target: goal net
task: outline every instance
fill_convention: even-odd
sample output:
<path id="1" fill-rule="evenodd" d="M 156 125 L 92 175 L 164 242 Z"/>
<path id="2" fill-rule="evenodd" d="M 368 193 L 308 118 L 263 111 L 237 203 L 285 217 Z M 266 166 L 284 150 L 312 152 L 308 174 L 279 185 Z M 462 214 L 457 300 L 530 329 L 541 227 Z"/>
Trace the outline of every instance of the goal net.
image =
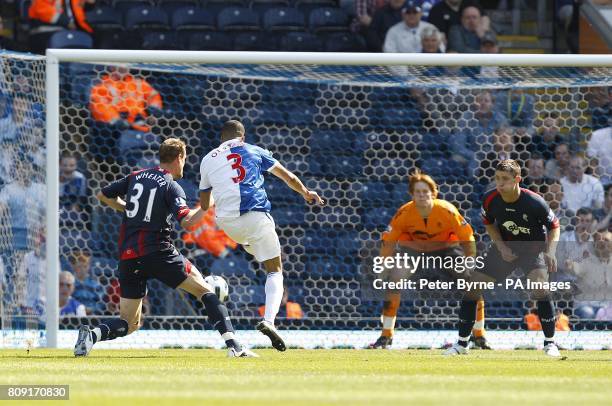
<path id="1" fill-rule="evenodd" d="M 455 204 L 475 230 L 480 250 L 487 244 L 480 212 L 482 194 L 491 187 L 494 164 L 504 157 L 515 158 L 529 169 L 530 188 L 543 195 L 562 221 L 563 231 L 574 232 L 580 218 L 576 213 L 588 199 L 595 218 L 604 222 L 611 200 L 602 194 L 612 175 L 608 137 L 612 78 L 610 65 L 602 67 L 455 66 L 267 64 L 227 64 L 183 63 L 178 52 L 174 63 L 127 62 L 123 57 L 114 62 L 59 62 L 59 157 L 60 181 L 59 214 L 60 308 L 68 293 L 85 306 L 60 314 L 58 345 L 71 346 L 78 323 L 94 323 L 118 314 L 117 241 L 121 216 L 99 204 L 94 196 L 102 186 L 139 168 L 156 165 L 157 147 L 166 137 L 181 137 L 188 145 L 188 156 L 182 185 L 192 206 L 198 201 L 199 163 L 204 155 L 219 144 L 219 131 L 225 120 L 238 119 L 245 124 L 248 142 L 264 147 L 328 201 L 325 207 L 311 207 L 275 177 L 267 175 L 265 184 L 282 247 L 287 300 L 300 305 L 301 313 L 283 306 L 277 323 L 291 345 L 309 347 L 362 347 L 379 336 L 382 301 L 362 290 L 366 247 L 377 245 L 396 210 L 408 200 L 407 174 L 418 167 L 439 183 L 440 197 Z M 250 343 L 266 344 L 265 338 L 250 332 L 263 311 L 265 274 L 253 258 L 218 233 L 212 220 L 189 233 L 175 229 L 175 246 L 203 272 L 223 276 L 231 287 L 227 305 L 237 327 Z M 150 280 L 141 331 L 107 346 L 215 346 L 219 344 L 196 300 Z M 32 290 L 24 288 L 30 279 L 44 285 L 44 267 L 21 272 L 44 242 L 41 213 L 29 203 L 19 206 L 26 208 L 28 245 L 15 246 L 16 221 L 23 221 L 23 214 L 2 223 L 2 257 L 5 268 L 2 316 L 4 329 L 42 328 L 43 313 L 27 316 L 25 303 Z M 406 297 L 398 309 L 395 347 L 441 345 L 455 338 L 458 300 Z M 612 326 L 602 315 L 612 299 L 608 285 L 608 301 L 578 301 L 574 292 L 556 298 L 558 307 L 569 317 L 572 333 L 565 336 L 567 347 L 612 345 L 599 334 Z M 533 308 L 527 296 L 508 298 L 486 298 L 486 328 L 502 346 L 533 345 L 538 333 L 525 331 L 525 317 Z M 22 115 L 40 121 L 36 108 L 43 100 L 42 62 L 4 54 L 1 59 L 14 75 L 3 80 L 3 95 L 14 104 L 20 96 L 13 83 L 24 81 L 31 87 Z M 579 192 L 563 193 L 573 156 L 582 156 L 586 172 L 594 180 Z M 12 141 L 14 148 L 40 150 L 40 128 L 32 124 L 23 136 Z M 33 182 L 42 181 L 42 167 L 33 165 L 30 173 L 25 159 L 18 159 L 20 172 Z"/>

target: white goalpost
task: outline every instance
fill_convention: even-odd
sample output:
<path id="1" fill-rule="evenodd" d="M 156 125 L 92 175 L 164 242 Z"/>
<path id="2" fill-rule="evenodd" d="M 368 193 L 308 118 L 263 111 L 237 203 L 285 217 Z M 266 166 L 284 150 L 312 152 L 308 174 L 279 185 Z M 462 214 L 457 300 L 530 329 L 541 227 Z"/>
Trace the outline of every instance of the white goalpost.
<path id="1" fill-rule="evenodd" d="M 373 111 L 379 104 L 400 111 L 404 106 L 392 98 L 386 101 L 384 91 L 377 93 L 377 88 L 424 88 L 432 94 L 426 97 L 431 103 L 478 89 L 505 89 L 515 87 L 532 89 L 535 100 L 546 107 L 547 87 L 563 88 L 559 94 L 571 94 L 564 89 L 574 88 L 580 109 L 587 99 L 582 89 L 592 85 L 598 87 L 612 86 L 612 55 L 413 54 L 230 52 L 208 52 L 48 49 L 46 55 L 46 267 L 45 344 L 50 348 L 62 347 L 60 336 L 59 281 L 61 251 L 59 158 L 62 152 L 60 126 L 72 124 L 60 95 L 61 66 L 68 63 L 101 66 L 122 65 L 148 72 L 159 73 L 158 82 L 171 83 L 174 74 L 191 73 L 209 89 L 202 92 L 202 109 L 198 112 L 205 118 L 215 116 L 225 101 L 210 98 L 226 94 L 224 86 L 255 86 L 262 97 L 253 102 L 247 90 L 238 93 L 235 100 L 245 101 L 226 108 L 220 118 L 240 112 L 258 110 L 257 127 L 259 139 L 266 139 L 265 126 L 271 126 L 280 134 L 296 135 L 302 144 L 289 141 L 280 154 L 300 168 L 301 163 L 325 155 L 326 148 L 314 144 L 312 138 L 320 129 L 363 133 L 366 146 L 362 149 L 351 143 L 367 170 L 354 176 L 339 177 L 333 168 L 304 170 L 304 176 L 338 198 L 335 207 L 317 213 L 308 208 L 297 226 L 290 217 L 285 226 L 288 245 L 288 255 L 292 262 L 290 272 L 307 272 L 298 264 L 308 253 L 303 253 L 314 243 L 308 239 L 308 228 L 315 223 L 323 223 L 326 232 L 344 227 L 334 216 L 358 216 L 366 222 L 368 207 L 350 198 L 351 184 L 367 185 L 380 184 L 394 196 L 395 186 L 402 184 L 403 172 L 390 172 L 389 166 L 401 160 L 407 164 L 421 163 L 420 147 L 413 137 L 425 138 L 419 131 L 395 129 L 389 123 L 377 128 Z M 308 317 L 293 331 L 286 331 L 287 336 L 306 337 L 309 329 L 335 330 L 337 326 L 329 309 L 341 309 L 342 316 L 360 318 L 367 306 L 351 293 L 346 310 L 335 299 L 317 298 L 330 286 L 340 292 L 354 291 L 358 277 L 349 270 L 336 278 L 325 276 L 304 276 L 304 283 L 291 288 L 309 306 Z M 262 89 L 275 81 L 290 81 L 296 86 L 306 83 L 318 92 L 316 98 L 300 100 L 299 109 L 313 108 L 317 117 L 312 123 L 291 124 L 292 116 L 270 125 L 265 113 L 270 110 L 269 92 Z M 476 81 L 472 78 L 453 80 L 445 76 L 431 77 L 426 73 L 430 67 L 487 67 L 508 68 L 504 81 Z M 470 211 L 476 187 L 465 193 L 456 190 L 455 184 L 465 185 L 470 183 L 461 179 L 454 183 L 449 180 L 446 191 Z M 378 239 L 380 231 L 372 219 L 373 226 L 340 231 L 374 240 Z M 358 328 L 347 326 L 346 345 L 355 346 L 372 337 L 372 331 L 348 334 Z M 555 68 L 580 68 L 586 75 L 592 67 L 593 83 L 581 79 L 579 74 L 569 77 L 563 72 L 555 77 Z M 454 335 L 454 330 L 443 333 L 435 318 L 432 322 L 436 345 Z M 417 331 L 405 342 L 412 345 L 421 341 L 433 342 L 425 338 L 429 324 L 425 323 L 423 331 Z M 470 95 L 445 103 L 460 112 L 470 101 Z M 164 317 L 171 317 L 172 306 L 164 306 L 159 315 L 159 325 L 164 326 Z M 377 132 L 387 134 L 388 142 L 382 141 L 379 147 L 370 137 Z M 395 76 L 389 72 L 396 66 L 408 67 L 409 75 Z M 204 118 L 189 126 L 194 128 L 194 139 L 201 136 Z M 174 91 L 178 101 L 189 89 L 188 85 Z M 188 113 L 173 111 L 173 115 L 195 122 Z M 258 66 L 247 73 L 237 70 L 237 65 Z M 550 68 L 550 77 L 533 73 L 540 68 Z M 173 121 L 168 119 L 163 135 L 172 133 Z M 430 120 L 444 121 L 450 127 L 455 119 L 435 117 Z M 593 340 L 601 340 L 605 336 L 585 330 L 586 337 L 592 333 Z M 421 108 L 420 117 L 431 117 L 429 108 Z M 330 257 L 322 247 L 320 253 L 321 260 L 312 267 Z M 368 71 L 356 71 L 354 67 L 379 67 Z M 370 326 L 374 326 L 379 314 L 371 314 Z M 559 112 L 561 117 L 572 117 L 571 110 Z M 366 124 L 350 124 L 354 113 L 356 122 L 367 120 Z M 318 341 L 329 340 L 332 335 L 324 333 Z M 229 287 L 247 283 L 243 277 Z M 401 143 L 415 145 L 412 149 L 399 147 Z M 327 94 L 336 99 L 333 104 L 325 100 Z M 518 343 L 533 342 L 533 335 Z M 382 203 L 373 202 L 371 207 L 382 208 Z M 288 104 L 293 96 L 283 96 Z M 446 327 L 452 322 L 439 320 Z M 384 208 L 391 212 L 399 206 Z M 335 339 L 335 345 L 342 345 L 340 339 Z M 339 105 L 345 110 L 333 110 Z M 522 68 L 530 68 L 527 75 Z M 413 326 L 411 319 L 405 326 Z M 374 77 L 372 84 L 366 81 Z"/>

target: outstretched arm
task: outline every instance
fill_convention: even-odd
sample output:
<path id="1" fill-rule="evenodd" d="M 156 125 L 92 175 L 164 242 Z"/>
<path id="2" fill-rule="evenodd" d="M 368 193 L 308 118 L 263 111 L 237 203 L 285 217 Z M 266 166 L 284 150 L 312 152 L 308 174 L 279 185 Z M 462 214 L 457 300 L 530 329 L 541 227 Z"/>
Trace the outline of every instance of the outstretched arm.
<path id="1" fill-rule="evenodd" d="M 99 201 L 115 210 L 119 212 L 124 212 L 125 210 L 125 206 L 126 204 L 124 200 L 119 197 L 111 198 L 110 198 L 106 196 L 100 191 L 101 192 L 98 192 L 96 196 Z"/>
<path id="2" fill-rule="evenodd" d="M 279 163 L 276 163 L 273 168 L 270 169 L 270 172 L 282 180 L 292 189 L 298 193 L 310 204 L 315 203 L 320 205 L 324 205 L 325 201 L 316 193 L 318 192 L 308 190 L 297 176 L 283 166 Z"/>
<path id="3" fill-rule="evenodd" d="M 189 230 L 199 223 L 202 219 L 210 207 L 214 202 L 211 195 L 212 189 L 208 189 L 210 190 L 200 192 L 200 208 L 190 210 L 188 214 L 182 219 L 180 225 L 185 229 Z"/>

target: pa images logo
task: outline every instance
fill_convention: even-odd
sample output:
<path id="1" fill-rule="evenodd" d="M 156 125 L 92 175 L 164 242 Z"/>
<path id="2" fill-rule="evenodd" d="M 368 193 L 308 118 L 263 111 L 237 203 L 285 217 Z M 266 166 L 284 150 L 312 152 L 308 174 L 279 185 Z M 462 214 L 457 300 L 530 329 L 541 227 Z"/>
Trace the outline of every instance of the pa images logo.
<path id="1" fill-rule="evenodd" d="M 514 235 L 516 236 L 520 234 L 521 233 L 529 235 L 530 234 L 530 230 L 529 228 L 521 227 L 517 225 L 512 221 L 507 221 L 502 224 L 503 228 L 504 227 Z"/>

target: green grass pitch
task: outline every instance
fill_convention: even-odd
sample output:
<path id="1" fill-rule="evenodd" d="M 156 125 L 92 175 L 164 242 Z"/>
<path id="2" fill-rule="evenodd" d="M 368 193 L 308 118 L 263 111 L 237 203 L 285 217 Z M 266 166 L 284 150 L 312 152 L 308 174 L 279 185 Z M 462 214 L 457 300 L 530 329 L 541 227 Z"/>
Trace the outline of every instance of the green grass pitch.
<path id="1" fill-rule="evenodd" d="M 260 359 L 228 359 L 221 350 L 94 350 L 89 357 L 75 359 L 69 350 L 33 349 L 28 356 L 25 350 L 0 350 L 0 384 L 69 384 L 71 403 L 81 405 L 125 405 L 192 404 L 263 405 L 278 404 L 293 405 L 344 404 L 404 404 L 487 405 L 528 404 L 547 405 L 572 404 L 577 405 L 612 404 L 612 351 L 566 351 L 567 360 L 548 359 L 541 351 L 472 351 L 470 355 L 456 358 L 443 358 L 440 351 L 411 350 L 291 350 L 281 353 L 271 350 L 259 350 Z"/>

